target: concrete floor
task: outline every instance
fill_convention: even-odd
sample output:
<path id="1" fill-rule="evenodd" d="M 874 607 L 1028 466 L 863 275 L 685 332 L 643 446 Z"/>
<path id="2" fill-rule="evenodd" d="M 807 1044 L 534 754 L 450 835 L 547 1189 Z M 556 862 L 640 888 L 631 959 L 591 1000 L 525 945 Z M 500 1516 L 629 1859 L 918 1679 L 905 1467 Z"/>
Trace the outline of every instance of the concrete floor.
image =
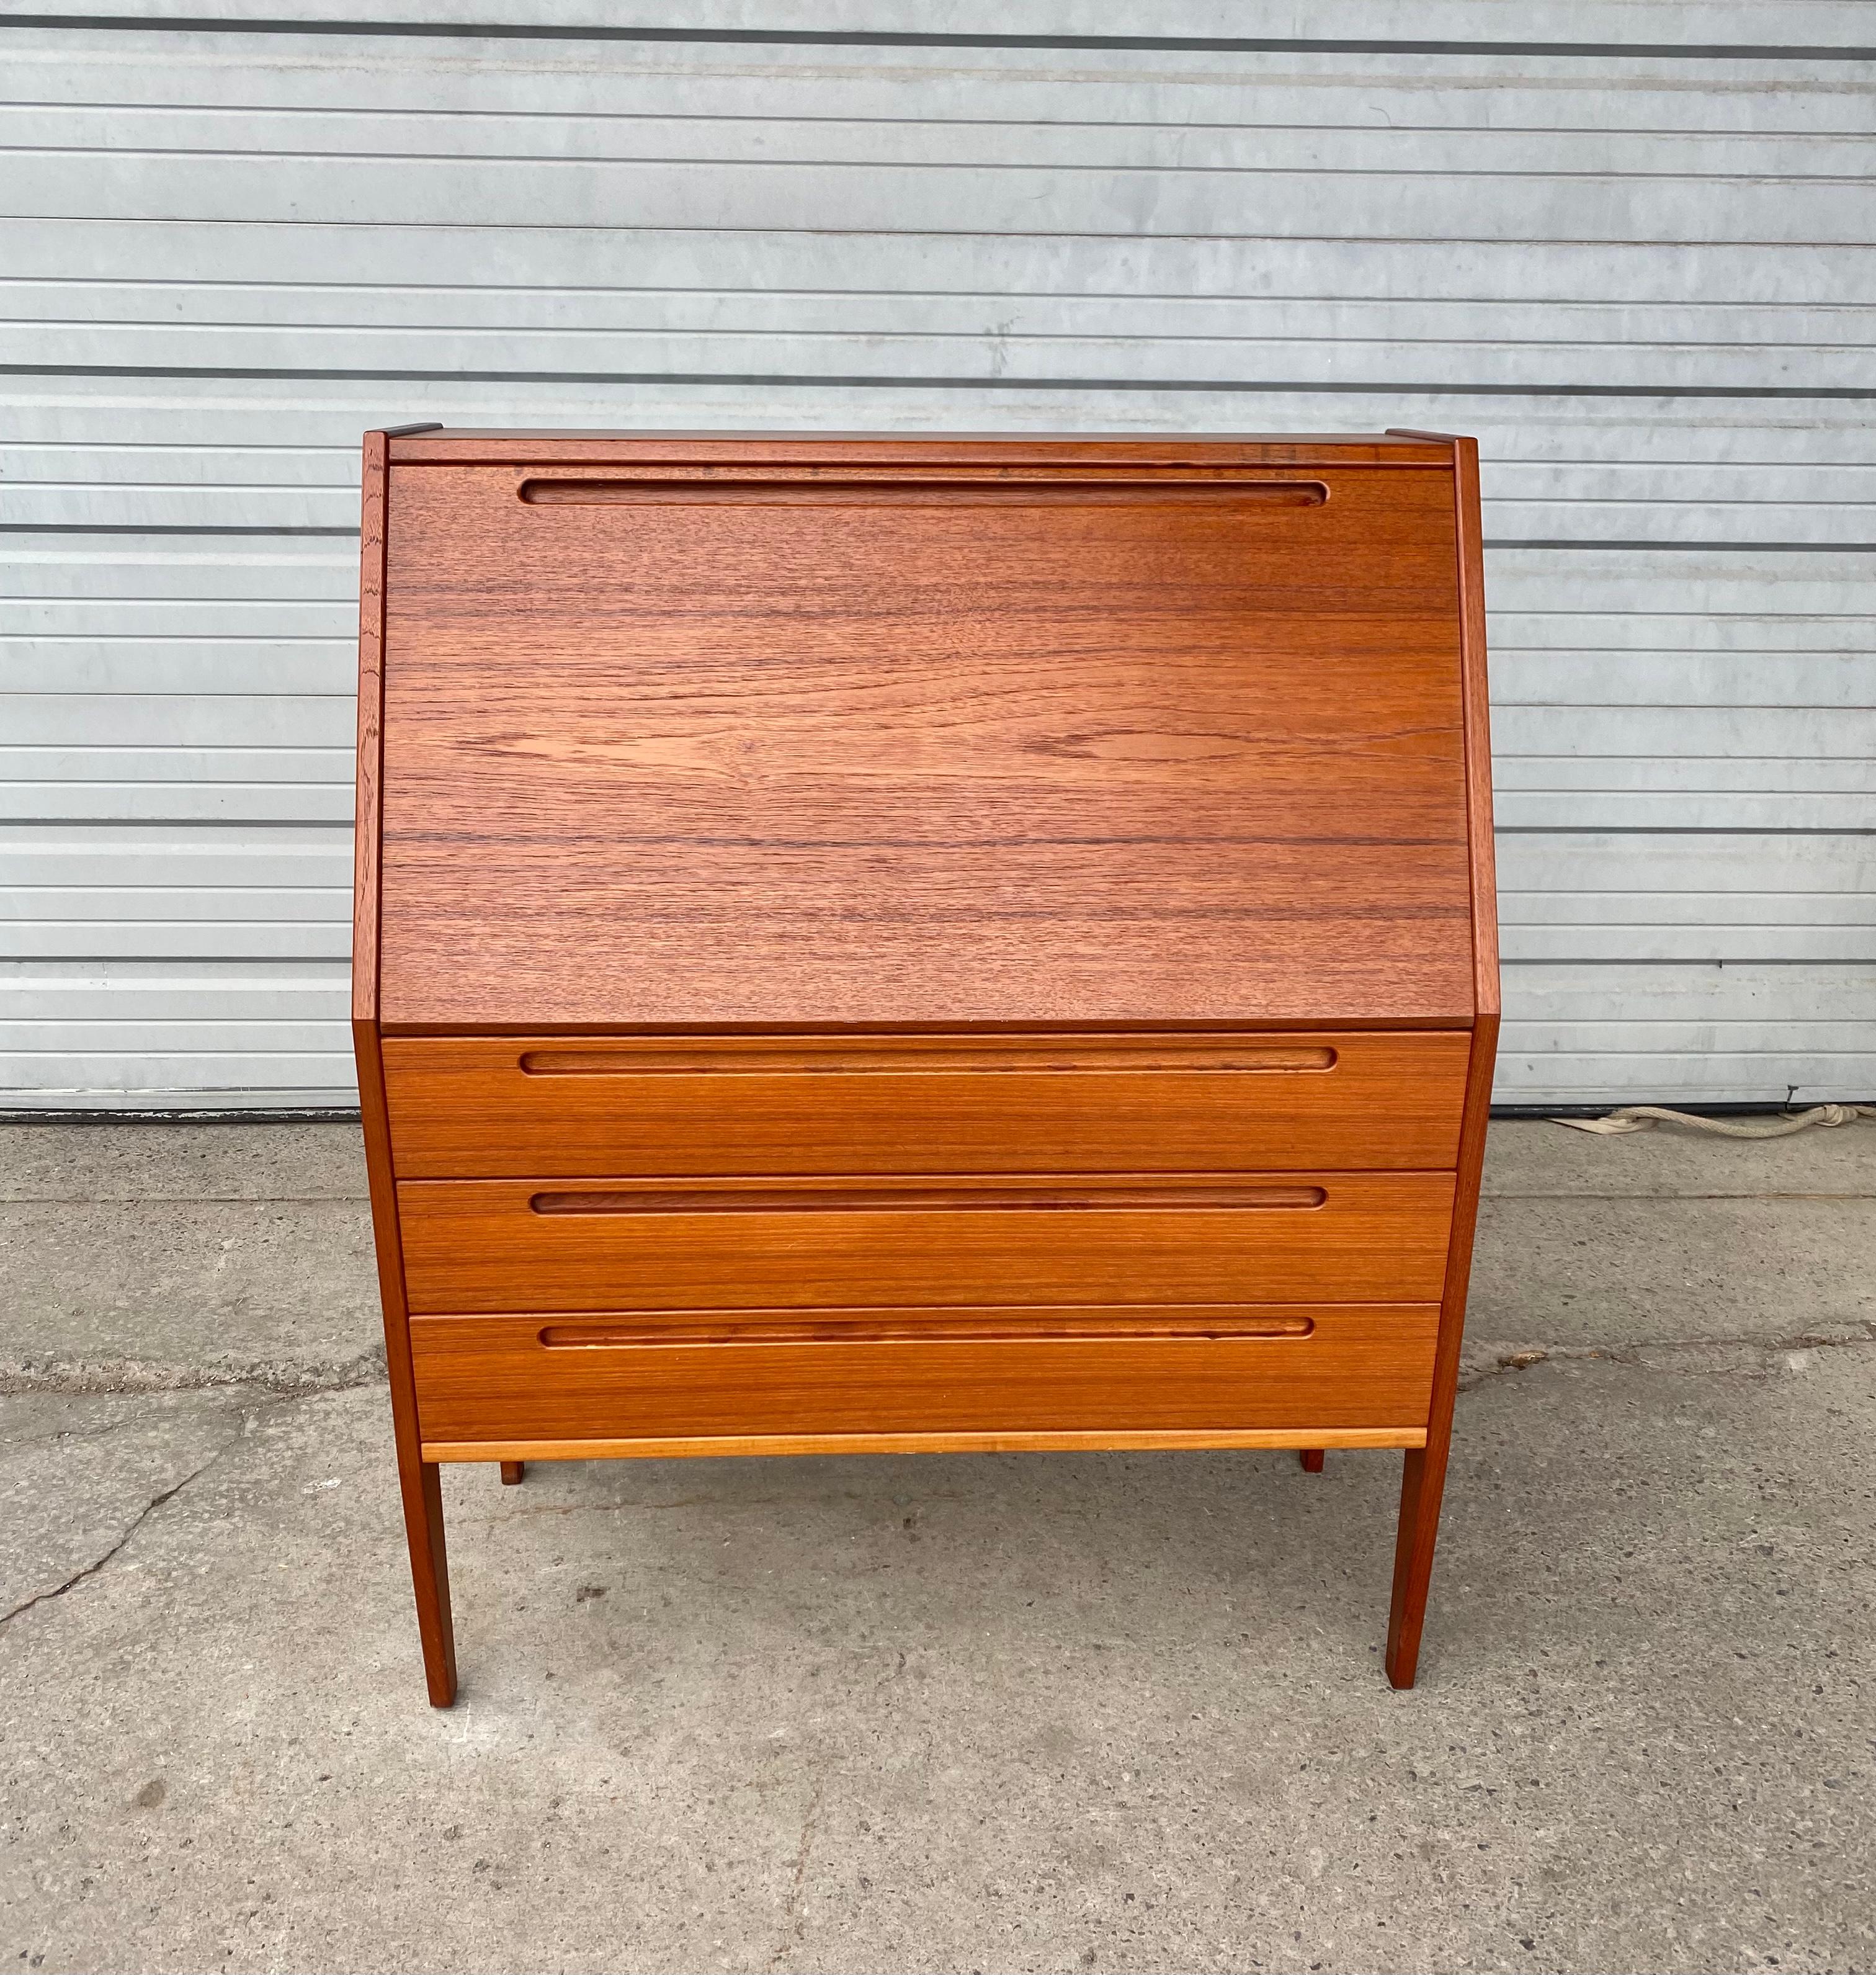
<path id="1" fill-rule="evenodd" d="M 8 1127 L 0 1138 L 0 1970 L 465 1971 L 662 1970 L 1868 1970 L 1876 1968 L 1876 1125 L 1748 1146 L 1668 1134 L 1608 1141 L 1527 1123 L 1495 1127 L 1458 1433 L 1420 1688 L 1396 1695 L 1379 1673 L 1398 1457 L 1334 1453 L 1319 1478 L 1284 1454 L 1043 1456 L 560 1465 L 506 1490 L 482 1467 L 447 1472 L 464 1697 L 446 1714 L 425 1704 L 398 1520 L 356 1133 L 346 1126 Z"/>

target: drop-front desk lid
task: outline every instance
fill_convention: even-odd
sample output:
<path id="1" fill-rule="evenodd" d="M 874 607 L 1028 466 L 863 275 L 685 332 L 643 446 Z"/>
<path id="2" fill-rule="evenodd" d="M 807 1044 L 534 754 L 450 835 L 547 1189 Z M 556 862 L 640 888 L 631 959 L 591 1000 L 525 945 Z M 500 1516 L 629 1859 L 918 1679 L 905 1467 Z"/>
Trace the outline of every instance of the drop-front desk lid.
<path id="1" fill-rule="evenodd" d="M 1474 1010 L 1454 454 L 1450 445 L 1397 439 L 1265 442 L 718 439 L 442 433 L 391 441 L 386 508 L 379 1019 L 393 1027 L 1468 1022 Z"/>

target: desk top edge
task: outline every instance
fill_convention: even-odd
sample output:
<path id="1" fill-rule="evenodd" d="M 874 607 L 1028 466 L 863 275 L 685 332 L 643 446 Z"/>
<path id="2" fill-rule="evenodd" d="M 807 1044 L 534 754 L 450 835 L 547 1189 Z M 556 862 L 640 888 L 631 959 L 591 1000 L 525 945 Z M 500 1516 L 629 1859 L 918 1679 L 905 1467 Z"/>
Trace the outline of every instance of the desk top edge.
<path id="1" fill-rule="evenodd" d="M 1424 433 L 1260 435 L 760 432 L 525 430 L 434 428 L 387 435 L 388 462 L 392 465 L 627 462 L 670 459 L 769 462 L 804 460 L 888 465 L 916 462 L 958 464 L 1025 461 L 1092 463 L 1370 465 L 1453 468 L 1455 442 Z"/>

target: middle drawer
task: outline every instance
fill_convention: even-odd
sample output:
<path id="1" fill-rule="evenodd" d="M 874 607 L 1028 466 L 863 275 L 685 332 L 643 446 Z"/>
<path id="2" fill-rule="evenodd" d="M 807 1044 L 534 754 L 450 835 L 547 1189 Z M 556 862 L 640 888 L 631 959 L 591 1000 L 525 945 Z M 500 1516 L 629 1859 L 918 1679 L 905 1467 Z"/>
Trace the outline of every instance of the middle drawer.
<path id="1" fill-rule="evenodd" d="M 1437 1301 L 1443 1283 L 1455 1183 L 1451 1173 L 1206 1174 L 1170 1180 L 1082 1175 L 1010 1180 L 954 1175 L 897 1179 L 412 1181 L 397 1188 L 409 1305 L 413 1313 L 1197 1303 Z"/>

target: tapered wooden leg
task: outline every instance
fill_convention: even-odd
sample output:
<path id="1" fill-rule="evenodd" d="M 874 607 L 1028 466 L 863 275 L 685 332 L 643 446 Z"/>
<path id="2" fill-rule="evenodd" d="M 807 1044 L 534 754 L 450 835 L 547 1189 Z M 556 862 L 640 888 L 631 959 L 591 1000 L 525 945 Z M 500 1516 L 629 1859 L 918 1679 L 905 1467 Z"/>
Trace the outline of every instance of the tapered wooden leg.
<path id="1" fill-rule="evenodd" d="M 1405 1451 L 1385 1665 L 1388 1678 L 1395 1689 L 1411 1688 L 1415 1682 L 1451 1444 L 1471 1258 L 1499 1026 L 1496 951 L 1481 964 L 1457 1174 L 1457 1191 L 1434 1367 L 1424 1447 Z M 1483 699 L 1477 702 L 1478 759 L 1484 759 Z M 1488 926 L 1491 907 L 1488 890 L 1483 909 Z M 1475 739 L 1469 727 L 1467 745 L 1470 759 Z"/>
<path id="2" fill-rule="evenodd" d="M 385 1333 L 386 1374 L 389 1388 L 399 1483 L 429 1698 L 434 1707 L 448 1707 L 456 1697 L 457 1678 L 439 1467 L 422 1461 L 411 1350 L 380 1044 L 375 1014 L 360 1014 L 356 1000 L 353 1026 Z M 381 600 L 383 582 L 382 495 L 374 521 L 367 501 L 366 530 L 368 551 L 376 524 L 378 566 L 371 581 Z M 376 721 L 374 677 L 370 696 L 361 685 L 361 715 Z M 362 984 L 375 1005 L 375 953 L 373 973 L 355 976 L 355 993 Z M 360 843 L 364 843 L 365 811 L 360 804 Z M 384 436 L 376 435 L 381 467 Z M 361 777 L 369 764 L 361 748 Z M 371 472 L 368 441 L 367 484 Z"/>
<path id="3" fill-rule="evenodd" d="M 445 1708 L 453 1704 L 457 1692 L 457 1674 L 439 1466 L 421 1463 L 400 1470 L 419 1625 L 429 1697 L 432 1706 Z"/>
<path id="4" fill-rule="evenodd" d="M 1397 1689 L 1411 1688 L 1414 1684 L 1437 1533 L 1451 1431 L 1436 1434 L 1425 1449 L 1408 1449 L 1405 1454 L 1385 1665 L 1389 1682 Z"/>
<path id="5" fill-rule="evenodd" d="M 501 1462 L 501 1480 L 504 1486 L 514 1486 L 522 1482 L 525 1471 L 525 1463 L 517 1461 Z"/>
<path id="6" fill-rule="evenodd" d="M 1324 1470 L 1324 1451 L 1321 1449 L 1299 1449 L 1299 1459 L 1302 1467 L 1306 1472 L 1318 1474 Z"/>

